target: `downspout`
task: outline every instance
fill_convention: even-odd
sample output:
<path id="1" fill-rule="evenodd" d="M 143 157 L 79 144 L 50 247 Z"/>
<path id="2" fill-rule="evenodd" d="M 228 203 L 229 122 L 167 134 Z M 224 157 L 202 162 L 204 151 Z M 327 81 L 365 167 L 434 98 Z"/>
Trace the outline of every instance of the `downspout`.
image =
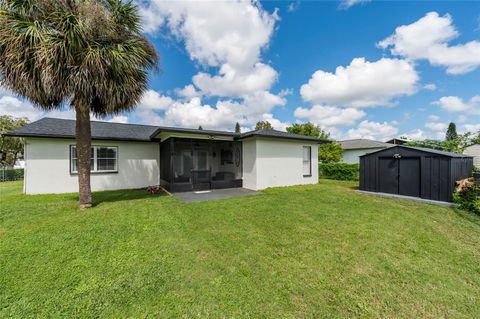
<path id="1" fill-rule="evenodd" d="M 28 165 L 27 164 L 28 162 L 27 157 L 28 159 L 27 150 L 27 139 L 25 139 L 24 146 L 24 175 L 23 192 L 25 194 L 27 194 L 27 169 Z"/>

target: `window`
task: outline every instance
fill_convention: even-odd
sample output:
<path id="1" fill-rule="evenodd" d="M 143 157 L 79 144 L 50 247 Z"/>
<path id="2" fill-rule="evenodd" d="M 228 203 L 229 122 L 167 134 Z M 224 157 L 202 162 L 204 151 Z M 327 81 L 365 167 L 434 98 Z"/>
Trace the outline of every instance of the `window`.
<path id="1" fill-rule="evenodd" d="M 118 148 L 109 146 L 92 146 L 91 151 L 91 157 L 90 168 L 92 173 L 103 172 L 118 172 L 117 161 Z M 70 169 L 71 173 L 78 173 L 77 162 L 77 157 L 76 146 L 72 145 L 70 147 Z"/>
<path id="2" fill-rule="evenodd" d="M 312 175 L 311 169 L 311 146 L 303 146 L 303 175 L 304 177 L 308 177 Z"/>

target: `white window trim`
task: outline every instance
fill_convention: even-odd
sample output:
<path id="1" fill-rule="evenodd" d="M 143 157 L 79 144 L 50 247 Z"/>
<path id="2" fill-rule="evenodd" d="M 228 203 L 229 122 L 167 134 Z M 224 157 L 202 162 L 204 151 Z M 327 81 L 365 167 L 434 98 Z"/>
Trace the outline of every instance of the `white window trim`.
<path id="1" fill-rule="evenodd" d="M 93 174 L 112 173 L 118 173 L 118 146 L 100 145 L 90 145 L 93 150 L 93 168 L 90 172 Z M 113 170 L 98 170 L 97 165 L 97 152 L 98 148 L 114 148 L 115 150 L 115 154 L 116 154 L 115 158 L 101 158 L 104 159 L 115 159 L 115 169 Z M 72 149 L 77 147 L 75 146 L 77 145 L 70 145 L 69 150 L 70 170 L 70 174 L 78 174 L 78 170 L 73 170 L 73 160 L 79 159 L 77 158 L 79 157 L 73 158 L 72 157 Z M 78 168 L 78 163 L 77 166 Z"/>
<path id="2" fill-rule="evenodd" d="M 304 145 L 302 148 L 302 176 L 305 177 L 312 177 L 312 147 L 310 146 Z M 308 162 L 304 160 L 304 152 L 307 147 L 309 151 L 309 161 L 308 159 L 309 167 L 309 174 L 304 174 L 303 169 L 303 165 L 307 163 Z"/>

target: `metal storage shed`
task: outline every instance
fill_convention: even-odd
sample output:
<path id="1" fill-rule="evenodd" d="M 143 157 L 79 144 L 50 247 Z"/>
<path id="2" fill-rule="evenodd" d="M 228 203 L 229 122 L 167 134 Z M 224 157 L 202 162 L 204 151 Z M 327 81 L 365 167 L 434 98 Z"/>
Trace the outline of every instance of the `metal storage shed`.
<path id="1" fill-rule="evenodd" d="M 473 158 L 465 155 L 422 148 L 398 145 L 393 147 L 364 155 L 360 157 L 360 190 L 374 192 L 386 193 L 417 197 L 425 199 L 450 202 L 456 181 L 472 176 Z"/>

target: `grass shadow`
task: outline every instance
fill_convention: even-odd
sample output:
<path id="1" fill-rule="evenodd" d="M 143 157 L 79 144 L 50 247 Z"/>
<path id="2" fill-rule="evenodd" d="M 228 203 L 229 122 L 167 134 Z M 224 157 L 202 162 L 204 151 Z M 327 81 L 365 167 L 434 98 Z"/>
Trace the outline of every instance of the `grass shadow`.
<path id="1" fill-rule="evenodd" d="M 98 206 L 99 204 L 111 202 L 124 201 L 144 199 L 149 199 L 170 196 L 164 192 L 157 194 L 152 194 L 148 192 L 144 189 L 131 189 L 129 190 L 119 190 L 109 191 L 95 192 L 92 194 L 93 200 L 93 207 Z"/>

